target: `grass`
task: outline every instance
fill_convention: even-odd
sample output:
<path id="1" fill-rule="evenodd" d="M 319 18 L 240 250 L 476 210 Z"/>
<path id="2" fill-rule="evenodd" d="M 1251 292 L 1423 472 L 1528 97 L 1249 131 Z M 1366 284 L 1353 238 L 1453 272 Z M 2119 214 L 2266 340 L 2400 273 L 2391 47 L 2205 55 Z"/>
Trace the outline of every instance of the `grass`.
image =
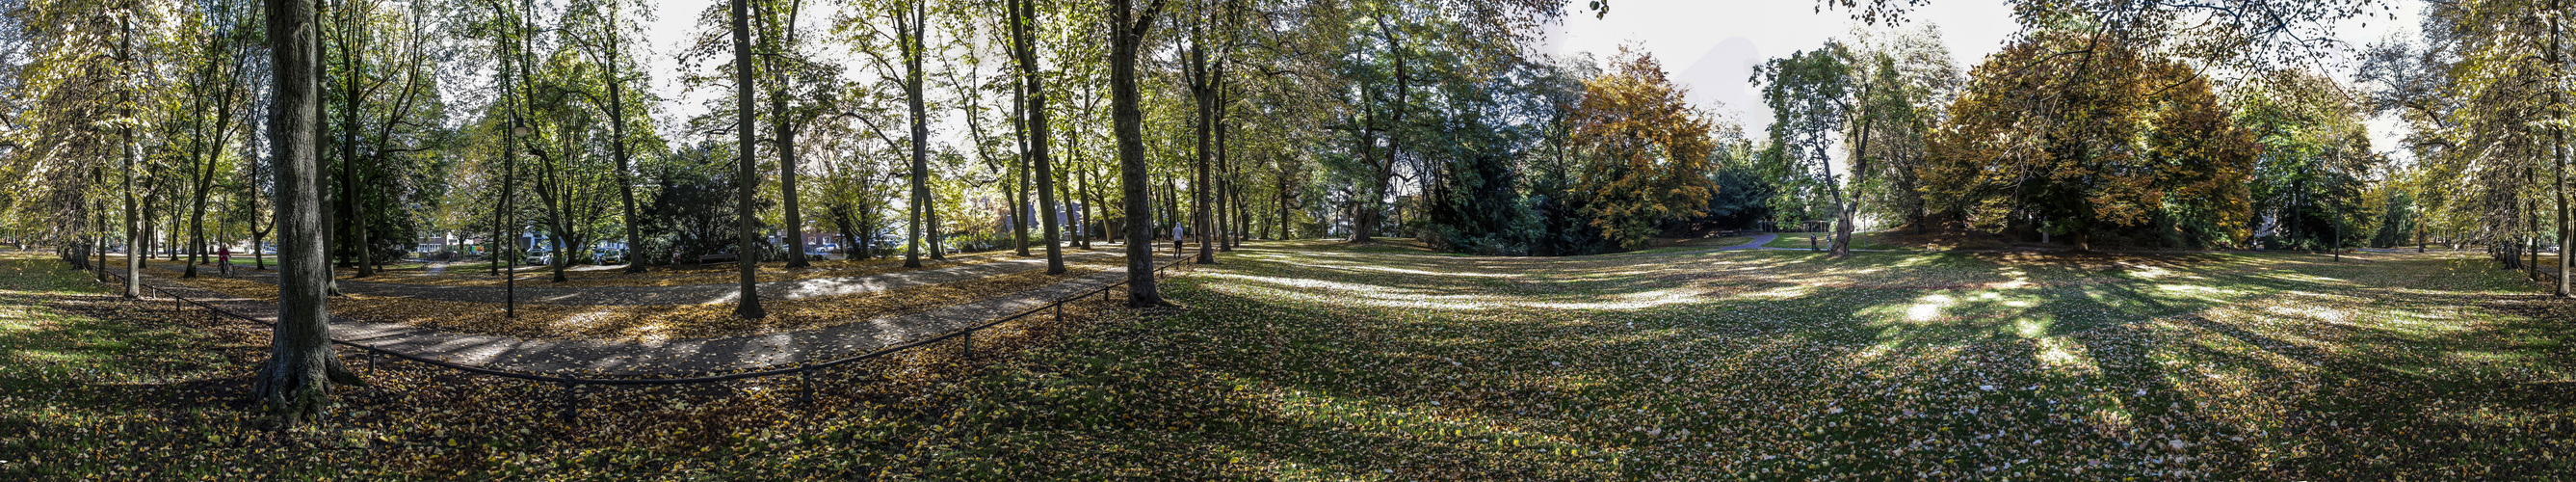
<path id="1" fill-rule="evenodd" d="M 816 378 L 814 401 L 797 404 L 788 378 L 674 389 L 561 389 L 404 368 L 371 374 L 380 385 L 342 396 L 342 411 L 319 430 L 268 436 L 240 402 L 218 397 L 201 418 L 144 427 L 139 414 L 198 408 L 141 402 L 64 408 L 14 419 L 39 443 L 133 439 L 140 443 L 54 453 L 21 473 L 143 476 L 116 466 L 172 466 L 140 454 L 206 453 L 221 464 L 346 477 L 613 479 L 644 473 L 713 478 L 1482 480 L 1653 479 L 2432 479 L 2557 478 L 2576 472 L 2576 353 L 2567 348 L 2576 311 L 2491 263 L 2460 254 L 2352 254 L 2342 263 L 2300 254 L 2136 256 L 2023 253 L 1863 253 L 1843 260 L 1797 251 L 1709 251 L 1552 259 L 1431 256 L 1285 243 L 1258 243 L 1165 284 L 1166 295 L 1187 308 L 1142 312 L 1085 305 L 1073 322 L 1037 322 L 977 343 L 976 359 L 951 350 Z M 107 355 L 146 361 L 204 347 L 173 346 Z M 55 379 L 16 393 L 84 390 L 88 385 Z M 231 360 L 257 360 L 256 344 L 222 348 Z M 145 478 L 225 475 L 180 466 Z M 562 406 L 578 407 L 574 421 L 557 421 Z"/>
<path id="2" fill-rule="evenodd" d="M 1763 246 L 1770 248 L 1788 248 L 1805 249 L 1809 248 L 1809 236 L 1815 237 L 1815 247 L 1820 250 L 1830 248 L 1832 233 L 1828 232 L 1809 233 L 1805 232 L 1777 233 L 1777 238 Z M 1855 232 L 1850 246 L 1854 249 L 1877 250 L 1916 250 L 1924 247 L 1896 244 L 1881 239 L 1888 236 L 1884 233 L 1872 232 Z"/>

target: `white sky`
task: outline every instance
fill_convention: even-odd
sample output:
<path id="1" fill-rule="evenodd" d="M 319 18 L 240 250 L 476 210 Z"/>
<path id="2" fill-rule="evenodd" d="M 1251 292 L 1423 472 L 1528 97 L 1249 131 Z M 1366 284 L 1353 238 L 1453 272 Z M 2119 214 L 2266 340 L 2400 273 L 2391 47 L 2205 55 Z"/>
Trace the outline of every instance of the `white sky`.
<path id="1" fill-rule="evenodd" d="M 1574 0 L 1565 19 L 1548 27 L 1541 51 L 1556 54 L 1588 52 L 1605 59 L 1625 43 L 1657 57 L 1677 82 L 1689 87 L 1691 101 L 1738 118 L 1751 136 L 1767 126 L 1771 115 L 1748 80 L 1752 65 L 1793 52 L 1820 47 L 1826 39 L 1846 35 L 1855 24 L 1846 11 L 1817 11 L 1817 0 L 1617 0 L 1608 16 L 1596 19 Z M 2017 29 L 2003 0 L 1933 0 L 1909 14 L 1908 22 L 1935 24 L 1963 73 L 1999 47 Z M 701 92 L 683 96 L 674 55 L 689 38 L 698 13 L 715 3 L 711 0 L 677 0 L 657 4 L 656 21 L 649 26 L 654 90 L 672 102 L 665 104 L 664 125 L 675 126 L 688 115 L 703 111 L 705 97 L 725 92 Z M 2395 32 L 2412 32 L 2421 3 L 2404 0 L 2397 1 L 2399 20 L 2348 21 L 2336 27 L 2340 38 L 2356 48 Z M 2381 119 L 2372 125 L 2375 148 L 2393 151 L 2400 126 L 2392 119 Z M 832 14 L 828 9 L 813 9 L 808 22 Z"/>
<path id="2" fill-rule="evenodd" d="M 1617 0 L 1606 17 L 1596 18 L 1586 11 L 1549 28 L 1547 43 L 1539 51 L 1555 54 L 1589 52 L 1605 60 L 1624 44 L 1651 54 L 1663 64 L 1675 81 L 1688 87 L 1690 101 L 1738 117 L 1749 135 L 1758 135 L 1769 124 L 1772 115 L 1748 80 L 1752 67 L 1773 58 L 1820 47 L 1826 40 L 1847 35 L 1858 22 L 1850 20 L 1849 11 L 1817 11 L 1819 2 L 1810 0 Z M 1908 22 L 1936 24 L 1962 73 L 2002 46 L 2006 38 L 2019 29 L 2003 0 L 1932 0 L 1908 16 Z M 2348 21 L 2336 26 L 2338 37 L 2356 49 L 2395 31 L 2413 32 L 2420 3 L 2403 0 L 2399 1 L 2399 20 Z M 2372 123 L 2374 147 L 2385 152 L 2396 146 L 2399 126 L 2392 118 Z M 2336 78 L 2349 79 L 2348 72 L 2338 72 Z"/>

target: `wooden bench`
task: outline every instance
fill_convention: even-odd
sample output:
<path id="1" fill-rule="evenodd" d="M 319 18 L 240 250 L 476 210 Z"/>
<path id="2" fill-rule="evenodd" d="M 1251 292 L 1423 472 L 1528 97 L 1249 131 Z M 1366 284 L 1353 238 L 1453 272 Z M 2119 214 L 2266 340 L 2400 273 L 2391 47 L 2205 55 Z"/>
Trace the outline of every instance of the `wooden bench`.
<path id="1" fill-rule="evenodd" d="M 739 257 L 733 254 L 709 254 L 698 257 L 698 264 L 703 265 L 729 263 L 735 263 L 740 261 Z"/>

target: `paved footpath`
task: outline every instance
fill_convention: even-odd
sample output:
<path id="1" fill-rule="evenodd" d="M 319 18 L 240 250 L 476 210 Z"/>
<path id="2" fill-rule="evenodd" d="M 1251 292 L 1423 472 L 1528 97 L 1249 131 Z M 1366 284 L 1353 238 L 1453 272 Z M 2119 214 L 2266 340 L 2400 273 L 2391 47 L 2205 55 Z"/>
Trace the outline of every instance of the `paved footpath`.
<path id="1" fill-rule="evenodd" d="M 1123 280 L 1127 270 L 1123 267 L 1008 295 L 911 314 L 884 317 L 814 329 L 769 334 L 654 341 L 563 340 L 533 340 L 502 336 L 450 333 L 394 323 L 369 322 L 335 317 L 329 322 L 332 339 L 451 363 L 509 372 L 597 378 L 654 378 L 748 371 L 790 364 L 838 359 L 938 335 L 1005 316 Z M 268 323 L 276 322 L 276 304 L 234 297 L 163 278 L 145 276 L 147 284 Z M 1156 258 L 1157 265 L 1173 262 L 1175 258 Z"/>
<path id="2" fill-rule="evenodd" d="M 756 284 L 765 299 L 790 299 L 864 293 L 940 284 L 1040 269 L 1046 265 L 1044 258 L 1036 258 L 849 277 L 767 282 Z M 739 284 L 724 283 L 672 286 L 643 286 L 573 287 L 551 286 L 542 276 L 519 280 L 516 293 L 517 303 L 589 306 L 639 306 L 732 303 L 739 295 Z M 456 286 L 373 282 L 341 277 L 337 282 L 342 293 L 382 297 L 397 297 L 427 300 L 488 303 L 502 303 L 509 288 L 498 286 Z M 273 284 L 278 273 L 273 271 L 237 270 L 235 277 Z M 1122 255 L 1104 252 L 1065 254 L 1067 261 L 1095 258 L 1115 259 Z M 178 269 L 178 264 L 168 264 L 167 268 Z"/>

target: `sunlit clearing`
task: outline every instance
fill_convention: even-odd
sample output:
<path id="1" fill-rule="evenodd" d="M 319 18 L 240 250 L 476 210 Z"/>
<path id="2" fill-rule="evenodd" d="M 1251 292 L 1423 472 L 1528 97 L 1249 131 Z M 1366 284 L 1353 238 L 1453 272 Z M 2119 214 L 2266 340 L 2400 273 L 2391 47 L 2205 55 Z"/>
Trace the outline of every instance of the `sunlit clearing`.
<path id="1" fill-rule="evenodd" d="M 1618 295 L 1614 297 L 1614 301 L 1594 303 L 1516 303 L 1517 306 L 1562 309 L 1639 309 L 1697 301 L 1696 291 L 1683 289 L 1665 289 Z"/>
<path id="2" fill-rule="evenodd" d="M 1934 320 L 1940 317 L 1943 309 L 1955 303 L 1957 299 L 1944 294 L 1933 294 L 1918 299 L 1916 304 L 1907 309 L 1907 320 L 1921 322 Z"/>
<path id="3" fill-rule="evenodd" d="M 2062 336 L 2038 338 L 2038 359 L 2047 370 L 2063 376 L 2090 376 L 2100 374 L 2100 369 L 2090 354 L 2089 348 L 2083 344 Z"/>
<path id="4" fill-rule="evenodd" d="M 2027 317 L 2017 318 L 2014 322 L 2016 334 L 2024 338 L 2039 338 L 2044 336 L 2053 324 L 2054 315 L 2042 314 L 2035 317 Z"/>
<path id="5" fill-rule="evenodd" d="M 1344 266 L 1348 269 L 1375 271 L 1394 273 L 1439 276 L 1458 276 L 1506 278 L 1520 276 L 1515 274 L 1454 272 L 1439 272 L 1385 267 L 1379 266 Z"/>

